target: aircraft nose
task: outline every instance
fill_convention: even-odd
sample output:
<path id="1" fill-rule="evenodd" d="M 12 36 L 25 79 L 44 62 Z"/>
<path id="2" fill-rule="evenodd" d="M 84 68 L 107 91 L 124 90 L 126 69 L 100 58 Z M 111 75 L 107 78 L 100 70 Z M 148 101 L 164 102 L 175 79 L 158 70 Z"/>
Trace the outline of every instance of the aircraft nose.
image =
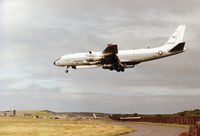
<path id="1" fill-rule="evenodd" d="M 61 59 L 56 59 L 58 60 L 55 60 L 53 64 L 56 65 L 56 62 L 60 60 Z"/>

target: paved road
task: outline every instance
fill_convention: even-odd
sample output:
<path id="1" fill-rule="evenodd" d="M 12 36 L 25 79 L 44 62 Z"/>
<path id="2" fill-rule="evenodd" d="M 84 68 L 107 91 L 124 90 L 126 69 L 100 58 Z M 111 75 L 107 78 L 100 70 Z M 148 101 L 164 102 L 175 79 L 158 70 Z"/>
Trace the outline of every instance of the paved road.
<path id="1" fill-rule="evenodd" d="M 125 125 L 133 128 L 137 131 L 136 132 L 123 135 L 120 136 L 179 136 L 180 131 L 181 132 L 186 131 L 189 129 L 176 127 L 164 126 L 149 125 L 143 124 L 135 124 L 129 123 L 113 122 L 109 122 L 111 123 Z"/>

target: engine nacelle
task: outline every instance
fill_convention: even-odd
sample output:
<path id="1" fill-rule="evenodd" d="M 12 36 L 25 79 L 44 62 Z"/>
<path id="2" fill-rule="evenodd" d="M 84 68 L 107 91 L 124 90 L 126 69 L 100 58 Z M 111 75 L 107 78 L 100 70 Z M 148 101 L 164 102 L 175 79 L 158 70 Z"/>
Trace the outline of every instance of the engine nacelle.
<path id="1" fill-rule="evenodd" d="M 97 68 L 101 66 L 99 65 L 88 65 L 90 66 L 87 65 L 85 66 L 76 66 L 75 69 L 84 69 L 93 68 Z"/>
<path id="2" fill-rule="evenodd" d="M 103 70 L 104 69 L 108 69 L 113 68 L 113 65 L 111 64 L 106 64 L 102 65 Z"/>

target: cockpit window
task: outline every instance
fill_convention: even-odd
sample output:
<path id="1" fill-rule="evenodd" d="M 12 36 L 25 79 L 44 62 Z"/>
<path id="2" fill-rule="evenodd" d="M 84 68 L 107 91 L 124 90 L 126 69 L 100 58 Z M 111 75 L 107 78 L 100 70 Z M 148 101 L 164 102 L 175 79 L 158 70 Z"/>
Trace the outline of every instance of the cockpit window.
<path id="1" fill-rule="evenodd" d="M 57 61 L 61 59 L 61 58 L 58 59 L 54 61 Z"/>

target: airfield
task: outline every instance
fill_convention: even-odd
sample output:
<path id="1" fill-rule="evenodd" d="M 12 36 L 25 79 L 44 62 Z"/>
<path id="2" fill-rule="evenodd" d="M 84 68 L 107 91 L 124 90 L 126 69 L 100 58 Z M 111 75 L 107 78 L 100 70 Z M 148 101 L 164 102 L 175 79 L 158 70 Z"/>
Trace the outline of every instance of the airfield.
<path id="1" fill-rule="evenodd" d="M 92 115 L 92 113 L 81 113 L 83 114 L 75 113 L 67 113 L 69 114 L 64 113 L 54 114 L 56 113 L 50 111 L 30 110 L 11 111 L 13 110 L 9 111 L 0 112 L 0 135 L 5 136 L 60 136 L 114 136 L 122 134 L 129 133 L 135 131 L 132 128 L 122 125 L 96 121 L 92 116 L 88 116 L 88 115 Z"/>
<path id="2" fill-rule="evenodd" d="M 12 113 L 0 117 L 0 135 L 5 136 L 59 136 L 111 136 L 115 136 L 121 134 L 129 133 L 135 131 L 131 128 L 126 126 L 116 124 L 112 124 L 108 123 L 95 121 L 91 119 L 87 118 L 77 117 L 72 118 L 68 118 L 61 116 L 56 116 L 51 113 L 44 111 L 38 111 L 25 110 L 21 111 L 17 111 L 20 116 L 13 116 Z M 25 116 L 22 115 L 24 114 Z"/>
<path id="3" fill-rule="evenodd" d="M 133 129 L 121 125 L 111 124 L 101 122 L 85 121 L 73 121 L 61 119 L 51 120 L 53 119 L 38 119 L 27 117 L 16 118 L 12 117 L 1 117 L 0 120 L 0 134 L 3 136 L 113 136 L 121 134 L 128 133 L 133 131 Z"/>
<path id="4" fill-rule="evenodd" d="M 132 114 L 123 114 L 119 116 L 127 116 L 127 117 L 123 117 L 117 120 L 111 118 L 120 115 L 113 115 L 106 113 L 77 112 L 55 112 L 47 110 L 12 110 L 8 111 L 0 111 L 0 135 L 5 136 L 66 136 L 119 136 L 117 135 L 124 136 L 161 136 L 159 135 L 168 136 L 182 136 L 181 132 L 186 133 L 191 125 L 183 124 L 174 124 L 160 123 L 140 122 L 136 120 L 140 119 L 141 121 L 140 115 L 136 115 L 139 117 L 128 117 Z M 183 112 L 172 115 L 170 117 L 181 115 L 185 112 L 186 117 L 179 117 L 182 118 L 189 118 L 194 117 L 189 115 L 190 114 L 199 113 L 199 110 L 193 110 L 195 111 Z M 159 118 L 164 118 L 170 115 L 159 115 Z M 151 117 L 157 119 L 157 115 L 150 115 Z M 198 119 L 199 121 L 199 117 L 195 117 Z M 190 136 L 188 135 L 182 135 L 185 136 Z M 200 129 L 195 129 L 198 131 Z M 143 118 L 145 119 L 145 115 Z"/>

